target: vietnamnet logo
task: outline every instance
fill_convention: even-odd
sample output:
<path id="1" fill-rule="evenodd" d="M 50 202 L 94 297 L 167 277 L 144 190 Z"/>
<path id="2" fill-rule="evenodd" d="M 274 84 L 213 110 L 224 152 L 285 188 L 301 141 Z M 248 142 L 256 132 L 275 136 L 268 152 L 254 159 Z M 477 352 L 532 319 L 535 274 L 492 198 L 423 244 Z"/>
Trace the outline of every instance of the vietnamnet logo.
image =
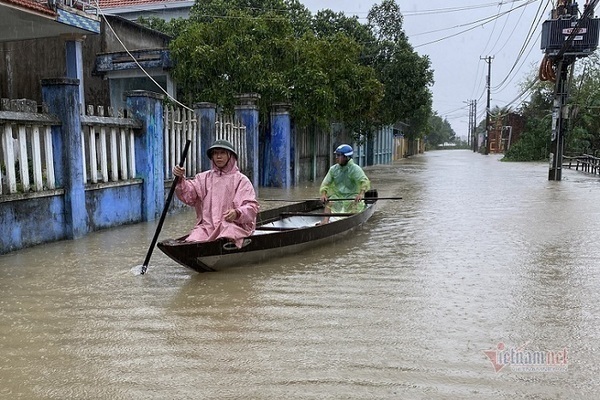
<path id="1" fill-rule="evenodd" d="M 507 347 L 504 343 L 500 342 L 494 350 L 483 350 L 483 352 L 492 364 L 496 373 L 508 366 L 513 372 L 566 372 L 568 368 L 568 364 L 567 349 L 555 350 L 530 350 L 526 349 L 528 342 L 518 348 L 512 347 Z"/>

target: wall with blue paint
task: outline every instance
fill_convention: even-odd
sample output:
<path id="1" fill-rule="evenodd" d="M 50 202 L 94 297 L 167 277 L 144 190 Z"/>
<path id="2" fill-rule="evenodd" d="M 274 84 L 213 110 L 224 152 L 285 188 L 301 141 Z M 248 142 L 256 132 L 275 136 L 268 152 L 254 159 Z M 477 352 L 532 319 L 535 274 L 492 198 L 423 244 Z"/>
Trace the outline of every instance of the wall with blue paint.
<path id="1" fill-rule="evenodd" d="M 131 112 L 143 121 L 143 129 L 135 136 L 136 166 L 137 178 L 125 181 L 83 185 L 83 167 L 78 99 L 78 83 L 77 79 L 61 78 L 43 81 L 44 98 L 53 114 L 60 118 L 62 125 L 53 130 L 53 146 L 56 177 L 60 188 L 52 191 L 0 196 L 0 224 L 3 228 L 3 233 L 0 237 L 0 254 L 44 243 L 67 239 L 75 239 L 93 231 L 155 219 L 161 214 L 168 190 L 165 186 L 163 170 L 163 158 L 162 99 L 159 95 L 143 92 L 132 93 L 130 98 Z"/>
<path id="2" fill-rule="evenodd" d="M 109 187 L 101 187 L 91 190 L 86 190 L 86 206 L 89 230 L 94 231 L 142 221 L 143 212 L 142 205 L 142 192 L 143 186 L 141 180 L 138 183 Z"/>
<path id="3" fill-rule="evenodd" d="M 29 198 L 23 195 L 12 196 L 0 202 L 0 224 L 3 228 L 4 233 L 0 237 L 0 254 L 40 244 L 61 240 L 70 239 L 69 225 L 66 219 L 64 190 L 58 190 L 46 196 Z M 142 188 L 141 181 L 137 180 L 130 184 L 111 186 L 111 184 L 99 185 L 92 189 L 85 189 L 85 208 L 82 213 L 85 223 L 85 233 L 118 226 L 135 223 L 142 221 Z"/>
<path id="4" fill-rule="evenodd" d="M 16 198 L 0 202 L 0 224 L 3 228 L 3 232 L 0 236 L 0 254 L 43 243 L 66 239 L 64 201 L 64 196 L 60 194 L 33 198 Z"/>

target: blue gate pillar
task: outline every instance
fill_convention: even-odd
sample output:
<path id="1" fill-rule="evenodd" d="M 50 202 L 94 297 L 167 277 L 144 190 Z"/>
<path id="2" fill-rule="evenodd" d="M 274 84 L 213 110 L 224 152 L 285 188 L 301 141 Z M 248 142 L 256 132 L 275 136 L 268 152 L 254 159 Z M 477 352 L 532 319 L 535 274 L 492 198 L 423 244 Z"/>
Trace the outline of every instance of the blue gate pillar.
<path id="1" fill-rule="evenodd" d="M 207 102 L 200 102 L 193 105 L 195 111 L 196 117 L 199 121 L 200 133 L 200 150 L 197 154 L 201 161 L 201 170 L 204 171 L 210 170 L 212 166 L 210 159 L 206 155 L 206 150 L 213 144 L 216 139 L 216 104 Z"/>
<path id="2" fill-rule="evenodd" d="M 68 239 L 75 239 L 84 236 L 88 231 L 88 226 L 85 195 L 85 186 L 83 172 L 83 164 L 80 105 L 79 94 L 79 80 L 70 78 L 42 79 L 42 100 L 48 107 L 49 112 L 56 115 L 63 122 L 61 126 L 52 127 L 54 160 L 54 165 L 57 187 L 64 187 L 65 215 L 65 234 Z"/>
<path id="3" fill-rule="evenodd" d="M 131 113 L 130 117 L 137 119 L 142 123 L 142 133 L 135 135 L 135 161 L 137 176 L 143 180 L 142 189 L 142 221 L 148 221 L 153 220 L 160 216 L 165 203 L 164 172 L 164 139 L 163 103 L 164 95 L 143 90 L 125 91 L 127 108 Z"/>
<path id="4" fill-rule="evenodd" d="M 246 127 L 246 147 L 247 151 L 246 155 L 248 171 L 244 171 L 254 186 L 255 191 L 258 191 L 259 181 L 259 111 L 258 102 L 261 96 L 257 93 L 246 93 L 235 96 L 238 102 L 235 108 L 235 115 Z"/>
<path id="5" fill-rule="evenodd" d="M 66 77 L 80 80 L 78 86 L 80 106 L 82 110 L 85 109 L 84 82 L 83 66 L 82 43 L 86 36 L 79 34 L 69 34 L 62 36 L 66 39 L 65 43 L 66 65 Z"/>
<path id="6" fill-rule="evenodd" d="M 271 162 L 270 166 L 268 186 L 284 188 L 289 188 L 291 185 L 291 122 L 289 110 L 291 105 L 285 103 L 277 103 L 272 105 L 271 118 Z"/>
<path id="7" fill-rule="evenodd" d="M 372 135 L 368 135 L 366 139 L 367 146 L 366 151 L 365 166 L 370 166 L 375 164 L 375 144 L 376 146 L 375 136 L 378 133 L 373 133 Z"/>

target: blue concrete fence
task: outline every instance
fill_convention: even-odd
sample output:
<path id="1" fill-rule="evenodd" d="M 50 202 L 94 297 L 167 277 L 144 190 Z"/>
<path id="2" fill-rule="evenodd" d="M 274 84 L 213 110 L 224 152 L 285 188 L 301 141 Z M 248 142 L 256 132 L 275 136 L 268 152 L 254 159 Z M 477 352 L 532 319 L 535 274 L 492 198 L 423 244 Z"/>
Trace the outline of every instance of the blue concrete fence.
<path id="1" fill-rule="evenodd" d="M 43 243 L 67 239 L 75 239 L 97 230 L 156 219 L 160 217 L 171 182 L 166 169 L 170 167 L 165 152 L 165 135 L 172 135 L 164 125 L 164 99 L 162 95 L 145 91 L 126 92 L 127 115 L 122 116 L 82 115 L 80 108 L 79 80 L 72 77 L 42 80 L 42 97 L 47 109 L 46 114 L 22 113 L 0 112 L 0 136 L 4 150 L 10 146 L 0 171 L 3 183 L 0 195 L 0 221 L 6 234 L 0 236 L 0 254 Z M 261 159 L 259 161 L 259 127 L 258 94 L 251 93 L 238 96 L 238 104 L 235 108 L 235 117 L 245 124 L 245 142 L 246 172 L 258 192 L 259 186 L 289 188 L 299 176 L 292 168 L 302 169 L 299 154 L 311 153 L 307 149 L 297 148 L 299 143 L 311 144 L 313 139 L 305 140 L 300 133 L 292 130 L 289 104 L 274 104 L 271 111 L 270 130 L 263 144 Z M 194 106 L 194 114 L 200 129 L 194 140 L 205 150 L 216 138 L 216 105 L 211 103 L 199 103 Z M 43 131 L 43 141 L 51 143 L 51 149 L 45 149 L 49 155 L 39 157 L 37 149 L 31 152 L 39 159 L 34 169 L 34 185 L 22 184 L 23 191 L 19 192 L 14 182 L 7 186 L 5 180 L 22 179 L 29 171 L 21 165 L 27 162 L 29 144 L 22 144 L 32 137 L 38 138 L 39 131 Z M 377 145 L 369 147 L 371 161 L 384 161 L 386 156 Z M 324 159 L 310 164 L 321 166 L 314 172 L 313 177 L 324 175 L 331 164 Z M 319 147 L 327 158 L 333 150 L 332 138 L 328 136 L 328 140 Z M 203 150 L 197 155 L 202 171 L 211 168 Z M 41 165 L 46 165 L 46 185 L 42 188 Z M 13 146 L 19 146 L 17 152 L 19 164 L 13 157 Z M 388 143 L 384 133 L 375 143 Z M 35 134 L 30 125 L 35 125 Z M 20 170 L 14 167 L 21 163 Z"/>
<path id="2" fill-rule="evenodd" d="M 8 234 L 0 235 L 0 254 L 43 243 L 67 239 L 76 239 L 96 230 L 157 219 L 162 212 L 170 183 L 165 180 L 167 165 L 164 152 L 165 128 L 163 124 L 163 95 L 145 91 L 126 92 L 127 118 L 81 116 L 79 93 L 79 80 L 71 78 L 59 78 L 42 80 L 43 102 L 48 106 L 48 113 L 39 118 L 51 132 L 47 137 L 51 138 L 53 177 L 52 184 L 33 192 L 17 192 L 11 186 L 10 191 L 4 187 L 0 197 L 0 222 Z M 240 106 L 236 108 L 236 116 L 247 123 L 247 163 L 254 185 L 258 188 L 258 109 L 255 95 L 240 96 Z M 91 171 L 95 181 L 88 180 L 85 168 L 97 169 L 96 148 L 101 149 L 111 134 L 121 137 L 121 143 L 113 138 L 108 147 L 112 157 L 133 156 L 135 176 L 122 176 L 118 163 L 122 164 L 127 161 L 114 161 L 108 172 L 100 171 L 100 175 L 120 176 L 116 181 L 98 180 L 96 171 Z M 195 138 L 205 150 L 214 141 L 216 129 L 215 125 L 216 105 L 208 103 L 195 104 L 196 118 L 201 125 L 200 138 Z M 0 124 L 3 146 L 11 146 L 9 154 L 13 154 L 13 127 L 18 123 L 23 131 L 27 123 L 14 118 L 17 113 L 10 112 L 0 114 Z M 125 129 L 136 127 L 132 146 L 128 147 Z M 19 178 L 19 171 L 12 166 L 7 177 Z M 204 170 L 211 166 L 203 154 L 200 161 Z M 100 129 L 102 140 L 94 138 Z M 95 122 L 97 128 L 84 127 Z M 111 131 L 106 136 L 104 129 Z M 24 172 L 20 169 L 21 179 Z"/>
<path id="3" fill-rule="evenodd" d="M 105 182 L 89 184 L 84 179 L 84 156 L 82 134 L 82 118 L 79 107 L 79 95 L 78 80 L 70 78 L 42 80 L 43 101 L 48 107 L 48 112 L 59 118 L 61 124 L 52 127 L 52 146 L 54 154 L 53 163 L 57 189 L 31 193 L 0 195 L 0 222 L 9 235 L 0 235 L 0 253 L 5 253 L 18 249 L 46 242 L 67 239 L 75 239 L 95 230 L 155 219 L 160 216 L 164 203 L 165 186 L 162 162 L 163 158 L 162 97 L 153 93 L 143 92 L 130 93 L 127 100 L 132 114 L 143 123 L 135 136 L 135 157 L 137 176 L 132 179 L 124 179 L 117 182 Z"/>

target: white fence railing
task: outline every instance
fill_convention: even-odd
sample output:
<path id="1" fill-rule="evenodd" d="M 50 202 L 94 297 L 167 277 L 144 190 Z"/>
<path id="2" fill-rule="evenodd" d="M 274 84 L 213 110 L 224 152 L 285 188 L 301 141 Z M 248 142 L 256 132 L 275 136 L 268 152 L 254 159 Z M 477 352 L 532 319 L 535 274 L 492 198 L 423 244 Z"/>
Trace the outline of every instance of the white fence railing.
<path id="1" fill-rule="evenodd" d="M 84 184 L 91 184 L 123 181 L 135 178 L 136 174 L 135 163 L 134 129 L 140 128 L 141 124 L 136 120 L 122 117 L 124 115 L 116 114 L 109 106 L 108 111 L 109 116 L 104 116 L 104 107 L 100 106 L 95 111 L 93 106 L 88 106 L 86 115 L 81 115 L 82 130 L 83 174 Z"/>
<path id="2" fill-rule="evenodd" d="M 216 140 L 228 140 L 238 152 L 238 166 L 241 171 L 245 171 L 247 168 L 247 156 L 246 133 L 246 127 L 235 117 L 218 114 L 216 122 Z"/>
<path id="3" fill-rule="evenodd" d="M 37 113 L 37 104 L 29 100 L 3 100 L 0 110 L 0 181 L 2 185 L 1 194 L 10 194 L 42 191 L 56 188 L 52 133 L 51 126 L 61 124 L 56 117 L 46 113 Z M 87 106 L 86 114 L 81 115 L 81 131 L 84 184 L 92 184 L 125 181 L 136 177 L 135 160 L 134 130 L 141 128 L 141 124 L 135 120 L 116 113 L 109 107 L 106 117 L 104 107 Z M 186 171 L 188 176 L 193 176 L 201 171 L 201 162 L 204 155 L 201 145 L 200 127 L 193 111 L 165 107 L 164 118 L 165 179 L 172 179 L 172 168 L 178 162 L 187 138 L 192 140 L 186 161 Z M 231 142 L 239 154 L 238 165 L 243 172 L 247 167 L 246 128 L 237 118 L 218 114 L 215 122 L 216 140 L 223 139 Z"/>
<path id="4" fill-rule="evenodd" d="M 193 176 L 201 171 L 201 159 L 202 155 L 200 145 L 200 127 L 193 111 L 176 108 L 172 106 L 166 106 L 164 110 L 164 153 L 165 179 L 169 180 L 173 178 L 172 171 L 173 167 L 181 161 L 180 159 L 185 143 L 188 137 L 192 141 L 189 148 L 185 166 L 186 170 L 186 175 Z"/>
<path id="5" fill-rule="evenodd" d="M 51 126 L 61 124 L 56 118 L 46 113 L 37 113 L 37 104 L 30 100 L 14 100 L 2 99 L 0 115 L 0 170 L 1 194 L 11 194 L 31 192 L 39 192 L 56 188 L 54 170 Z"/>
<path id="6" fill-rule="evenodd" d="M 192 110 L 187 110 L 166 106 L 164 113 L 164 134 L 165 180 L 173 179 L 172 171 L 173 167 L 180 162 L 181 153 L 188 137 L 191 141 L 185 165 L 187 176 L 194 176 L 201 171 L 202 157 L 205 157 L 204 151 L 201 147 L 201 137 L 202 133 L 195 114 Z M 235 117 L 218 114 L 215 122 L 216 140 L 223 139 L 230 141 L 238 153 L 238 166 L 242 172 L 247 168 L 246 133 L 246 127 Z"/>

